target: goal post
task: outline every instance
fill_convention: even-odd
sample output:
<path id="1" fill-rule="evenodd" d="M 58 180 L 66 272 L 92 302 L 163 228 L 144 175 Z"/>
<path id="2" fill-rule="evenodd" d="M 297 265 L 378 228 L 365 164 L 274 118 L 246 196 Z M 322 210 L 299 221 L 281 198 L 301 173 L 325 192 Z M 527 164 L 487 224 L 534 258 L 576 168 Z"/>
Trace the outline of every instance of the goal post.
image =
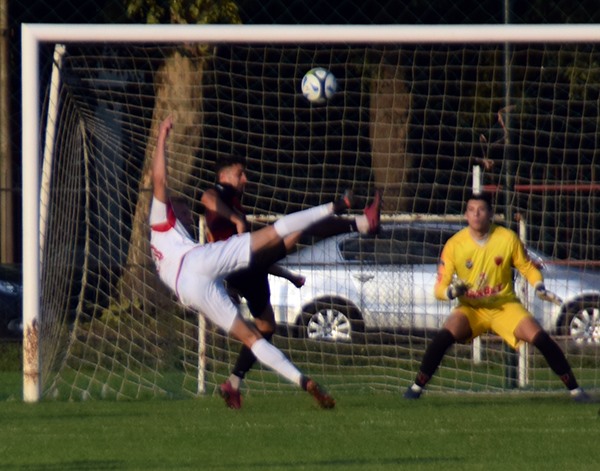
<path id="1" fill-rule="evenodd" d="M 396 214 L 461 214 L 463 197 L 471 186 L 473 164 L 489 158 L 497 165 L 477 176 L 506 211 L 527 211 L 530 242 L 555 258 L 593 260 L 597 255 L 600 226 L 595 210 L 598 155 L 595 148 L 598 71 L 600 30 L 596 25 L 83 25 L 22 24 L 23 285 L 23 397 L 29 403 L 48 397 L 83 399 L 90 397 L 130 398 L 210 393 L 231 367 L 240 345 L 207 326 L 207 338 L 199 339 L 197 317 L 176 304 L 156 281 L 141 235 L 147 230 L 148 156 L 153 148 L 158 121 L 171 112 L 179 119 L 168 151 L 174 155 L 170 184 L 177 193 L 196 199 L 214 180 L 214 159 L 220 153 L 242 153 L 248 156 L 250 180 L 244 202 L 252 214 L 271 217 L 330 200 L 348 186 L 354 186 L 362 205 L 378 186 L 385 189 L 384 213 L 391 221 Z M 303 368 L 321 375 L 334 392 L 361 387 L 393 392 L 412 377 L 423 350 L 422 336 L 383 332 L 375 345 L 338 344 L 277 336 L 273 341 Z M 471 367 L 459 346 L 431 390 L 502 391 L 502 374 L 496 371 L 498 350 L 493 339 L 481 347 L 494 352 Z M 315 107 L 304 101 L 298 87 L 303 71 L 320 64 L 336 73 L 341 90 L 325 106 Z M 575 359 L 575 366 L 595 388 L 598 384 L 596 345 L 573 344 L 567 339 L 564 344 Z M 64 45 L 58 90 L 48 91 L 48 46 Z M 253 391 L 287 390 L 273 375 L 257 367 L 246 382 Z M 528 368 L 537 375 L 527 386 L 548 391 L 557 386 L 542 368 Z M 545 198 L 537 184 L 553 187 L 559 198 Z M 42 196 L 42 168 L 48 165 L 48 193 Z M 509 96 L 520 106 L 513 112 L 504 97 Z M 574 238 L 568 246 L 562 244 L 567 229 Z M 412 307 L 416 299 L 400 299 L 400 305 Z M 516 134 L 504 145 L 507 129 Z M 55 117 L 43 110 L 55 107 Z M 516 89 L 507 96 L 506 85 Z"/>

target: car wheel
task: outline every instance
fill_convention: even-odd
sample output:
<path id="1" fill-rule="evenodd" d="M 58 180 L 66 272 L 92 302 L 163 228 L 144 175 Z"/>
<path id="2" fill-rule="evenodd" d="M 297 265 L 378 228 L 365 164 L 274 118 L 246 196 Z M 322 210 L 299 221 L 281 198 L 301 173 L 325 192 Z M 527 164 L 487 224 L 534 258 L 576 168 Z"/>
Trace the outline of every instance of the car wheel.
<path id="1" fill-rule="evenodd" d="M 358 311 L 355 307 L 344 301 L 334 300 L 328 301 L 317 301 L 304 308 L 301 320 L 300 333 L 301 336 L 313 340 L 325 341 L 346 342 L 356 341 L 358 334 L 364 332 L 364 323 Z"/>
<path id="2" fill-rule="evenodd" d="M 600 344 L 600 302 L 585 302 L 583 301 L 570 306 L 565 318 L 563 326 L 564 334 L 568 335 L 576 344 Z"/>

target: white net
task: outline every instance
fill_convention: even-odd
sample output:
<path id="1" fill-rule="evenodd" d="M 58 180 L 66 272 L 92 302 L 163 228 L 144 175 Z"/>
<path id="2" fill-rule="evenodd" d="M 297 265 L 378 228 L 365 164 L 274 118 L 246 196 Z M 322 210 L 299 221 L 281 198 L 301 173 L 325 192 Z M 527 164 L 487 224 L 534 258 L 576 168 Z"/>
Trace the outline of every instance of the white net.
<path id="1" fill-rule="evenodd" d="M 178 45 L 76 44 L 68 44 L 60 68 L 58 101 L 46 103 L 45 114 L 56 128 L 51 169 L 42 261 L 41 344 L 43 394 L 62 398 L 176 396 L 212 393 L 229 373 L 240 347 L 209 324 L 199 343 L 198 316 L 181 308 L 158 282 L 150 260 L 147 219 L 150 193 L 148 162 L 154 148 L 158 123 L 170 113 L 176 120 L 169 145 L 171 189 L 193 201 L 196 217 L 200 216 L 199 194 L 214 184 L 214 162 L 219 154 L 235 153 L 247 156 L 249 183 L 242 203 L 254 217 L 276 216 L 332 200 L 347 188 L 353 188 L 361 209 L 377 188 L 383 188 L 385 223 L 420 218 L 403 215 L 461 215 L 463 198 L 471 189 L 473 164 L 482 165 L 484 190 L 493 192 L 497 211 L 511 227 L 516 213 L 527 219 L 527 245 L 563 264 L 578 260 L 577 271 L 570 273 L 570 286 L 581 286 L 584 275 L 594 275 L 593 260 L 599 259 L 600 235 L 598 168 L 600 56 L 597 45 L 410 45 Z M 272 339 L 301 369 L 322 380 L 332 392 L 364 390 L 396 392 L 411 382 L 432 331 L 418 324 L 429 315 L 428 328 L 437 327 L 450 306 L 441 302 L 420 312 L 422 300 L 433 287 L 422 272 L 435 264 L 444 231 L 403 233 L 378 243 L 389 248 L 388 259 L 368 259 L 368 250 L 359 248 L 353 264 L 363 275 L 380 277 L 377 284 L 365 282 L 360 301 L 350 300 L 363 318 L 370 313 L 376 320 L 353 333 L 351 342 L 312 339 L 295 329 L 283 329 Z M 450 351 L 431 386 L 431 390 L 492 391 L 514 387 L 515 362 L 496 337 L 485 336 L 481 362 L 473 362 L 471 347 L 457 346 Z M 556 308 L 546 326 L 560 341 L 584 386 L 598 387 L 598 298 L 590 296 L 583 314 L 571 305 L 588 330 L 576 342 L 565 324 L 573 318 Z M 310 105 L 299 91 L 303 74 L 314 66 L 326 67 L 338 78 L 339 92 L 324 106 Z M 563 387 L 542 361 L 530 351 L 527 382 L 530 389 L 551 390 Z M 256 365 L 245 381 L 251 392 L 294 390 L 270 372 Z M 332 264 L 329 270 L 345 273 L 353 283 L 349 266 Z M 332 304 L 347 302 L 340 293 L 321 302 Z M 393 261 L 399 251 L 414 258 Z M 284 301 L 274 295 L 278 314 Z M 316 241 L 304 239 L 301 248 Z M 412 242 L 398 246 L 407 236 Z"/>

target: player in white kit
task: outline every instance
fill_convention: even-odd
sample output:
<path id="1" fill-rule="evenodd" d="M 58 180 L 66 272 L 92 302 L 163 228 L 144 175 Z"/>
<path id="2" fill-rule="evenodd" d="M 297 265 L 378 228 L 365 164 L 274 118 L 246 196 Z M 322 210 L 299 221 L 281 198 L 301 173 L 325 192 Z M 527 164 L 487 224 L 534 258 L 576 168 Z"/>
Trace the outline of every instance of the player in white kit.
<path id="1" fill-rule="evenodd" d="M 175 293 L 182 304 L 200 313 L 247 346 L 260 362 L 310 393 L 323 408 L 333 408 L 336 401 L 314 381 L 303 374 L 289 361 L 281 351 L 264 339 L 255 326 L 242 318 L 226 291 L 223 280 L 227 274 L 254 264 L 272 263 L 272 258 L 269 254 L 269 249 L 275 249 L 284 237 L 303 230 L 315 222 L 332 214 L 349 209 L 351 200 L 348 195 L 336 202 L 318 206 L 285 216 L 274 223 L 257 231 L 233 236 L 226 240 L 203 245 L 193 241 L 181 220 L 188 213 L 178 200 L 170 200 L 167 185 L 166 141 L 174 122 L 169 116 L 160 124 L 157 145 L 153 156 L 152 169 L 153 197 L 150 214 L 152 256 L 160 279 Z"/>

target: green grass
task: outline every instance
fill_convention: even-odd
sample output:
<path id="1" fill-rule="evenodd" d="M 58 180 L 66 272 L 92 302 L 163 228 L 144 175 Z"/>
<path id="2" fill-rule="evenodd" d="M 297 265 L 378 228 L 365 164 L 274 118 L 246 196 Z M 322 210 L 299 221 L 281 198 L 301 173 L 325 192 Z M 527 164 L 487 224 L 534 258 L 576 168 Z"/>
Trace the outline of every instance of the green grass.
<path id="1" fill-rule="evenodd" d="M 430 393 L 418 401 L 406 401 L 397 394 L 354 392 L 336 393 L 337 409 L 330 411 L 321 411 L 305 393 L 247 394 L 241 411 L 226 410 L 220 398 L 211 396 L 195 399 L 120 401 L 45 401 L 35 404 L 22 403 L 22 376 L 20 370 L 20 344 L 0 345 L 0 470 L 251 470 L 313 471 L 428 470 L 600 470 L 600 419 L 597 405 L 580 405 L 571 402 L 566 394 L 473 394 L 467 395 Z"/>
<path id="2" fill-rule="evenodd" d="M 418 401 L 406 401 L 396 394 L 345 394 L 337 397 L 338 407 L 330 412 L 318 409 L 310 397 L 302 393 L 248 394 L 241 411 L 227 410 L 218 397 L 205 397 L 193 400 L 157 400 L 122 402 L 107 401 L 23 403 L 20 398 L 20 377 L 18 372 L 2 372 L 0 376 L 0 469 L 15 470 L 283 470 L 487 470 L 598 470 L 600 465 L 598 406 L 573 404 L 566 396 L 532 395 L 429 395 Z"/>

